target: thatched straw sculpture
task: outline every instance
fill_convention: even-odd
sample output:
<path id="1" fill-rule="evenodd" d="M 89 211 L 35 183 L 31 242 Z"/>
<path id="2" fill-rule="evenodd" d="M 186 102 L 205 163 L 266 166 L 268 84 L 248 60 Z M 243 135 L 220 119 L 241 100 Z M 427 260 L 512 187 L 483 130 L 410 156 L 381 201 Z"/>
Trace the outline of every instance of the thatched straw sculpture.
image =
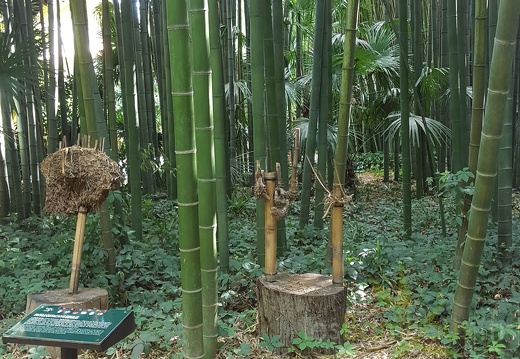
<path id="1" fill-rule="evenodd" d="M 63 148 L 47 156 L 41 163 L 41 170 L 46 179 L 46 198 L 44 210 L 48 213 L 75 215 L 81 207 L 87 212 L 100 206 L 108 196 L 109 191 L 119 188 L 121 184 L 121 174 L 118 165 L 104 153 L 96 149 L 74 145 L 70 147 Z"/>
<path id="2" fill-rule="evenodd" d="M 96 142 L 94 148 L 82 147 L 78 145 L 62 148 L 46 157 L 41 164 L 41 170 L 46 179 L 46 201 L 44 210 L 49 213 L 73 215 L 77 214 L 76 234 L 75 234 L 69 294 L 77 294 L 79 290 L 79 276 L 87 213 L 101 205 L 107 197 L 110 190 L 118 189 L 121 184 L 121 175 L 118 165 L 103 152 L 103 144 L 98 151 Z M 83 142 L 87 144 L 91 141 L 87 136 Z"/>

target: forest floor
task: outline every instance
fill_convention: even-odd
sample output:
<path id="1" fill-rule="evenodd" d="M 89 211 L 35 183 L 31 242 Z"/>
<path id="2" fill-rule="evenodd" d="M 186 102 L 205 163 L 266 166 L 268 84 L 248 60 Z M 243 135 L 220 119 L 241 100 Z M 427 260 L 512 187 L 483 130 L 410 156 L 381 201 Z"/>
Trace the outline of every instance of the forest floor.
<path id="1" fill-rule="evenodd" d="M 413 240 L 404 240 L 401 228 L 401 183 L 384 183 L 380 176 L 368 173 L 358 174 L 358 196 L 345 214 L 346 281 L 348 296 L 343 337 L 346 343 L 335 355 L 318 354 L 320 343 L 311 352 L 293 347 L 291 353 L 279 355 L 269 351 L 258 325 L 253 279 L 262 272 L 254 260 L 254 203 L 247 189 L 230 200 L 230 235 L 231 273 L 219 276 L 219 359 L 238 358 L 373 358 L 472 358 L 518 358 L 520 347 L 518 336 L 520 329 L 520 262 L 516 260 L 510 270 L 505 270 L 497 264 L 494 245 L 486 246 L 472 317 L 469 324 L 465 356 L 459 356 L 451 349 L 458 340 L 447 330 L 457 273 L 451 269 L 456 228 L 454 220 L 454 206 L 446 200 L 447 236 L 443 238 L 439 221 L 438 200 L 435 194 L 413 201 Z M 151 200 L 146 210 L 149 216 L 144 226 L 149 238 L 157 238 L 118 253 L 118 275 L 111 277 L 102 275 L 102 266 L 92 264 L 83 271 L 90 273 L 82 278 L 89 286 L 116 287 L 111 293 L 111 305 L 133 308 L 139 328 L 133 336 L 104 353 L 88 352 L 81 355 L 83 359 L 106 358 L 183 358 L 178 343 L 180 332 L 179 270 L 174 247 L 165 238 L 171 237 L 173 220 L 165 220 L 171 204 Z M 0 334 L 22 317 L 26 292 L 67 286 L 69 260 L 62 255 L 71 251 L 71 243 L 68 239 L 47 262 L 27 248 L 37 245 L 39 237 L 27 229 L 13 231 L 20 239 L 27 256 L 20 259 L 2 248 L 2 233 L 13 229 L 0 226 L 0 297 Z M 327 222 L 324 229 L 307 228 L 297 229 L 299 206 L 297 202 L 291 209 L 286 221 L 290 252 L 279 259 L 279 270 L 290 272 L 320 272 L 327 274 L 325 261 L 318 259 L 326 252 Z M 44 349 L 0 344 L 0 359 L 46 358 Z M 515 192 L 513 207 L 514 258 L 518 258 L 520 195 Z M 59 231 L 74 233 L 72 221 L 56 225 L 38 222 L 38 231 L 47 225 L 60 244 Z M 87 244 L 84 254 L 87 263 L 102 255 L 98 247 Z M 50 251 L 48 244 L 49 233 L 43 232 L 42 246 L 34 250 L 40 255 L 45 250 Z M 490 225 L 490 243 L 496 240 L 496 227 Z M 2 271 L 2 266 L 15 260 L 12 271 Z M 26 283 L 40 279 L 42 283 L 35 288 Z M 54 264 L 53 271 L 45 269 L 49 262 Z"/>

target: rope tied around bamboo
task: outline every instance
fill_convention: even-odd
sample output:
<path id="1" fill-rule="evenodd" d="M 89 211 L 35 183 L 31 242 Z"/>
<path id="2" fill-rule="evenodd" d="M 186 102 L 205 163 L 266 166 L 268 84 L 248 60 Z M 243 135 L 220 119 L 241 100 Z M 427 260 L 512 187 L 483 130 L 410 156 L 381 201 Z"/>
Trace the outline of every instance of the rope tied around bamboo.
<path id="1" fill-rule="evenodd" d="M 347 205 L 352 201 L 353 195 L 346 195 L 342 185 L 340 184 L 334 184 L 332 192 L 330 191 L 324 183 L 324 182 L 314 168 L 312 164 L 308 158 L 307 159 L 311 169 L 320 186 L 324 189 L 325 193 L 323 201 L 324 207 L 324 213 L 322 218 L 326 217 L 332 208 L 337 207 L 343 207 Z M 334 167 L 335 174 L 338 180 L 339 176 L 336 167 Z"/>
<path id="2" fill-rule="evenodd" d="M 290 201 L 295 198 L 292 195 L 291 191 L 284 191 L 283 186 L 280 164 L 276 162 L 276 183 L 273 195 L 273 205 L 270 209 L 270 213 L 278 222 L 287 216 L 290 205 Z M 264 199 L 269 200 L 271 199 L 267 192 L 265 182 L 265 175 L 263 170 L 261 169 L 259 160 L 256 162 L 255 183 L 253 190 L 254 196 L 258 199 Z"/>
<path id="3" fill-rule="evenodd" d="M 41 171 L 46 179 L 46 198 L 44 210 L 48 213 L 72 215 L 78 214 L 80 208 L 87 212 L 97 208 L 105 201 L 110 190 L 115 190 L 121 186 L 121 174 L 118 164 L 112 160 L 101 150 L 97 149 L 97 141 L 93 148 L 76 145 L 62 148 L 46 157 L 41 164 Z"/>

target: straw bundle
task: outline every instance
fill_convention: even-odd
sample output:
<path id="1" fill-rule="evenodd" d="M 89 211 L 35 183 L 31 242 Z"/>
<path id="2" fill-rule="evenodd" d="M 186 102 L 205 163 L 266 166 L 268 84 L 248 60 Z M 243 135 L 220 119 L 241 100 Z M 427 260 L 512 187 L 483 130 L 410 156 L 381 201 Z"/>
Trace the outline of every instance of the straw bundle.
<path id="1" fill-rule="evenodd" d="M 49 155 L 42 161 L 41 170 L 46 179 L 46 200 L 44 210 L 48 213 L 75 215 L 82 206 L 87 212 L 100 206 L 108 196 L 109 191 L 119 188 L 121 184 L 121 173 L 117 164 L 104 153 L 96 149 L 74 145 L 70 147 L 63 148 Z"/>

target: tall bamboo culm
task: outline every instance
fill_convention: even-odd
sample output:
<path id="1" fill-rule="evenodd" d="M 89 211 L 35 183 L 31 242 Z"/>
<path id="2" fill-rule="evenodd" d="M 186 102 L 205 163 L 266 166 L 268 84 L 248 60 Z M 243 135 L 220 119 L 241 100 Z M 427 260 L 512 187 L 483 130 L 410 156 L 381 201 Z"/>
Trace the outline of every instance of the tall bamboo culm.
<path id="1" fill-rule="evenodd" d="M 226 163 L 226 149 L 227 145 L 225 137 L 225 124 L 226 108 L 222 62 L 222 50 L 220 42 L 220 24 L 218 13 L 217 3 L 213 1 L 208 2 L 210 34 L 210 56 L 212 72 L 212 85 L 213 105 L 214 127 L 215 165 L 217 213 L 217 225 L 218 245 L 219 265 L 221 270 L 228 271 L 229 267 L 229 252 L 227 202 L 226 187 L 227 168 Z"/>
<path id="2" fill-rule="evenodd" d="M 506 101 L 514 54 L 516 34 L 520 12 L 520 3 L 516 0 L 501 0 L 500 4 L 495 41 L 491 64 L 483 129 L 478 159 L 474 193 L 470 213 L 467 236 L 460 268 L 457 286 L 453 302 L 450 326 L 450 330 L 464 334 L 462 323 L 469 319 L 470 310 L 485 242 L 488 220 L 497 168 L 499 144 L 505 115 Z"/>
<path id="3" fill-rule="evenodd" d="M 212 87 L 210 61 L 208 0 L 190 0 L 190 26 L 191 30 L 193 62 L 193 74 L 192 78 L 194 91 L 193 100 L 197 105 L 194 109 L 195 125 L 195 133 L 197 149 L 197 164 L 199 203 L 198 209 L 199 221 L 200 256 L 202 293 L 204 357 L 208 359 L 214 358 L 217 353 L 217 304 L 218 300 L 217 285 L 216 210 L 216 201 L 214 143 L 212 96 Z"/>
<path id="4" fill-rule="evenodd" d="M 358 25 L 359 5 L 359 0 L 353 0 L 348 2 L 347 7 L 347 15 L 343 57 L 341 88 L 339 107 L 338 132 L 337 143 L 333 164 L 335 173 L 334 177 L 333 194 L 335 198 L 342 198 L 345 179 L 346 164 L 348 155 L 348 140 L 354 76 L 354 55 Z M 332 264 L 333 282 L 338 283 L 342 283 L 344 270 L 343 265 L 343 208 L 340 206 L 333 207 L 332 230 L 331 236 L 332 240 Z"/>
<path id="5" fill-rule="evenodd" d="M 312 74 L 312 85 L 310 103 L 309 117 L 308 134 L 315 134 L 317 131 L 317 126 L 320 104 L 320 97 L 322 72 L 323 38 L 325 19 L 325 0 L 317 0 L 315 9 L 316 15 L 314 38 Z M 310 194 L 312 185 L 311 181 L 312 171 L 315 161 L 314 162 L 316 143 L 316 139 L 314 135 L 307 136 L 303 167 L 302 184 L 301 209 L 299 223 L 299 227 L 303 228 L 309 223 L 310 209 Z"/>
<path id="6" fill-rule="evenodd" d="M 253 134 L 254 136 L 253 149 L 255 161 L 260 161 L 260 166 L 266 168 L 267 161 L 266 142 L 265 113 L 264 108 L 265 104 L 264 89 L 264 56 L 263 43 L 264 33 L 263 12 L 264 0 L 250 0 L 250 33 L 251 79 L 252 101 Z M 264 199 L 256 200 L 256 218 L 257 240 L 257 262 L 263 267 L 265 258 L 265 232 Z"/>
<path id="7" fill-rule="evenodd" d="M 184 346 L 183 350 L 185 358 L 200 358 L 204 357 L 201 272 L 198 209 L 198 194 L 196 163 L 195 128 L 193 117 L 194 112 L 192 78 L 191 46 L 188 17 L 188 0 L 168 1 L 166 7 L 170 59 L 171 65 L 171 78 L 173 102 L 173 106 L 175 113 L 175 121 L 170 121 L 169 126 L 175 126 L 175 154 L 178 174 L 177 179 L 179 215 L 179 245 L 180 249 L 183 329 Z"/>

